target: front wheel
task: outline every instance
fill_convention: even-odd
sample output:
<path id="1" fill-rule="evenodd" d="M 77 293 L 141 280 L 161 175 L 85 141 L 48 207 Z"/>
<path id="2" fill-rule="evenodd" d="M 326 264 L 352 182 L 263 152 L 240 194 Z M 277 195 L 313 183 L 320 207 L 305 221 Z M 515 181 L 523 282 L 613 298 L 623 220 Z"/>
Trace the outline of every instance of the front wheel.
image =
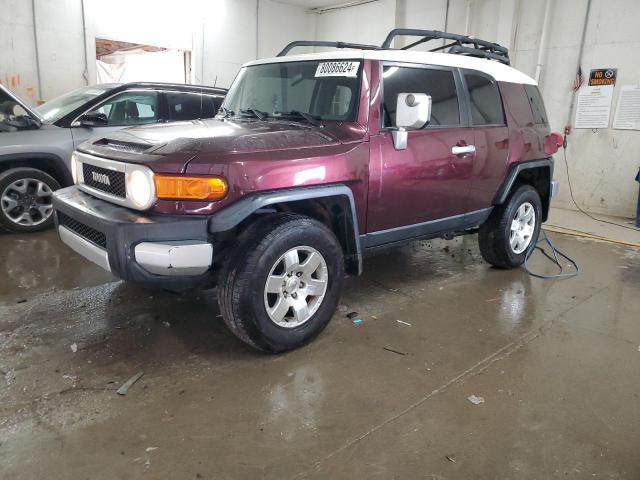
<path id="1" fill-rule="evenodd" d="M 540 197 L 536 189 L 528 185 L 522 185 L 512 192 L 506 202 L 502 205 L 495 207 L 487 221 L 479 229 L 479 243 L 481 254 L 486 261 L 496 267 L 507 269 L 518 267 L 524 263 L 526 257 L 536 244 L 541 226 L 542 218 L 542 210 Z"/>
<path id="2" fill-rule="evenodd" d="M 3 172 L 0 176 L 0 226 L 11 232 L 20 233 L 30 233 L 50 228 L 53 224 L 53 215 L 52 196 L 54 191 L 60 188 L 60 184 L 51 176 L 40 170 L 32 168 L 16 168 Z"/>
<path id="3" fill-rule="evenodd" d="M 326 326 L 335 312 L 342 286 L 344 273 L 343 253 L 340 244 L 331 230 L 317 220 L 294 214 L 267 215 L 248 227 L 241 237 L 227 264 L 223 269 L 220 280 L 219 301 L 223 318 L 230 330 L 240 339 L 253 347 L 266 352 L 277 353 L 300 347 L 315 338 Z"/>

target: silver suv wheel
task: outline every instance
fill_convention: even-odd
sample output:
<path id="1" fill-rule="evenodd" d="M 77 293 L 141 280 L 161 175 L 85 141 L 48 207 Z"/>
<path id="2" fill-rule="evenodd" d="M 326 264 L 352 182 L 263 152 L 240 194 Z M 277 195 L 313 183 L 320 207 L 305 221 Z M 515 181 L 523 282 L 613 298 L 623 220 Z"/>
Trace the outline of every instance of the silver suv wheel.
<path id="1" fill-rule="evenodd" d="M 29 178 L 21 178 L 8 185 L 0 195 L 0 207 L 7 218 L 18 225 L 27 226 L 37 226 L 47 221 L 51 216 L 53 212 L 52 201 L 52 190 L 47 184 L 40 180 Z"/>
<path id="2" fill-rule="evenodd" d="M 308 246 L 299 246 L 289 250 L 280 257 L 273 265 L 267 278 L 264 289 L 264 306 L 269 317 L 276 325 L 286 328 L 292 328 L 302 325 L 310 319 L 322 304 L 328 285 L 328 270 L 326 261 L 316 249 Z"/>
<path id="3" fill-rule="evenodd" d="M 511 224 L 509 241 L 512 251 L 517 254 L 520 254 L 526 250 L 531 243 L 536 226 L 536 217 L 535 210 L 532 204 L 528 202 L 524 202 L 517 210 Z"/>

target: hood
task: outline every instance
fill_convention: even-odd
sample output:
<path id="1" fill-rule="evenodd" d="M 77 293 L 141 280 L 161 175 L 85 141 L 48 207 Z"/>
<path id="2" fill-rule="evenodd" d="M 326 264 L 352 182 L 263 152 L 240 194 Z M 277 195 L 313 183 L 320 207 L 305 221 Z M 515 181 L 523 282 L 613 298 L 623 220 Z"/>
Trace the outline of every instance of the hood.
<path id="1" fill-rule="evenodd" d="M 43 122 L 43 118 L 33 109 L 24 101 L 14 94 L 1 84 L 0 85 L 0 107 L 6 102 L 13 102 L 19 105 L 26 111 L 28 115 L 40 124 L 44 123 Z"/>
<path id="2" fill-rule="evenodd" d="M 188 162 L 197 157 L 204 157 L 215 162 L 231 155 L 265 153 L 272 151 L 326 147 L 361 140 L 365 132 L 364 127 L 337 123 L 321 128 L 303 123 L 277 119 L 260 120 L 256 119 L 208 119 L 128 128 L 112 133 L 107 137 L 92 140 L 81 145 L 80 150 L 95 155 L 129 162 L 149 164 L 155 171 L 171 170 L 176 170 L 176 164 L 182 163 L 180 170 L 184 171 Z"/>

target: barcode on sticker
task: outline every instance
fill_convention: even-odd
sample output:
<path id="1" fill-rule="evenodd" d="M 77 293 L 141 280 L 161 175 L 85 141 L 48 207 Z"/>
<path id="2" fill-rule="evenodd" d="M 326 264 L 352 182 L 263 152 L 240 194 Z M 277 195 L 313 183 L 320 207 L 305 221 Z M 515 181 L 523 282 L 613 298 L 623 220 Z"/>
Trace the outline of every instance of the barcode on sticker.
<path id="1" fill-rule="evenodd" d="M 315 77 L 329 77 L 333 76 L 352 77 L 356 77 L 360 62 L 346 61 L 337 61 L 335 62 L 323 62 L 318 65 L 315 75 Z"/>

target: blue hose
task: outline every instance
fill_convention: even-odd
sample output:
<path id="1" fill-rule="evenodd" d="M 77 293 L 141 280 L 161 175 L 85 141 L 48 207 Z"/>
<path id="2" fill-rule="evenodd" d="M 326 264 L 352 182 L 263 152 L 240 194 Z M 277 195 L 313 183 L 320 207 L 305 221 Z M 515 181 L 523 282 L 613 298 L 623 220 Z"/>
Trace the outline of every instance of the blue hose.
<path id="1" fill-rule="evenodd" d="M 578 275 L 580 270 L 577 262 L 559 250 L 556 249 L 544 230 L 542 230 L 542 238 L 539 238 L 534 248 L 529 251 L 525 257 L 524 268 L 531 276 L 542 279 L 551 279 L 570 278 Z M 532 254 L 537 248 L 560 269 L 560 273 L 549 275 L 545 275 L 532 272 L 528 265 L 528 261 Z M 565 272 L 558 256 L 559 256 L 565 259 L 574 267 L 575 271 Z M 540 245 L 542 243 L 546 243 L 551 249 L 553 256 L 549 255 Z"/>

